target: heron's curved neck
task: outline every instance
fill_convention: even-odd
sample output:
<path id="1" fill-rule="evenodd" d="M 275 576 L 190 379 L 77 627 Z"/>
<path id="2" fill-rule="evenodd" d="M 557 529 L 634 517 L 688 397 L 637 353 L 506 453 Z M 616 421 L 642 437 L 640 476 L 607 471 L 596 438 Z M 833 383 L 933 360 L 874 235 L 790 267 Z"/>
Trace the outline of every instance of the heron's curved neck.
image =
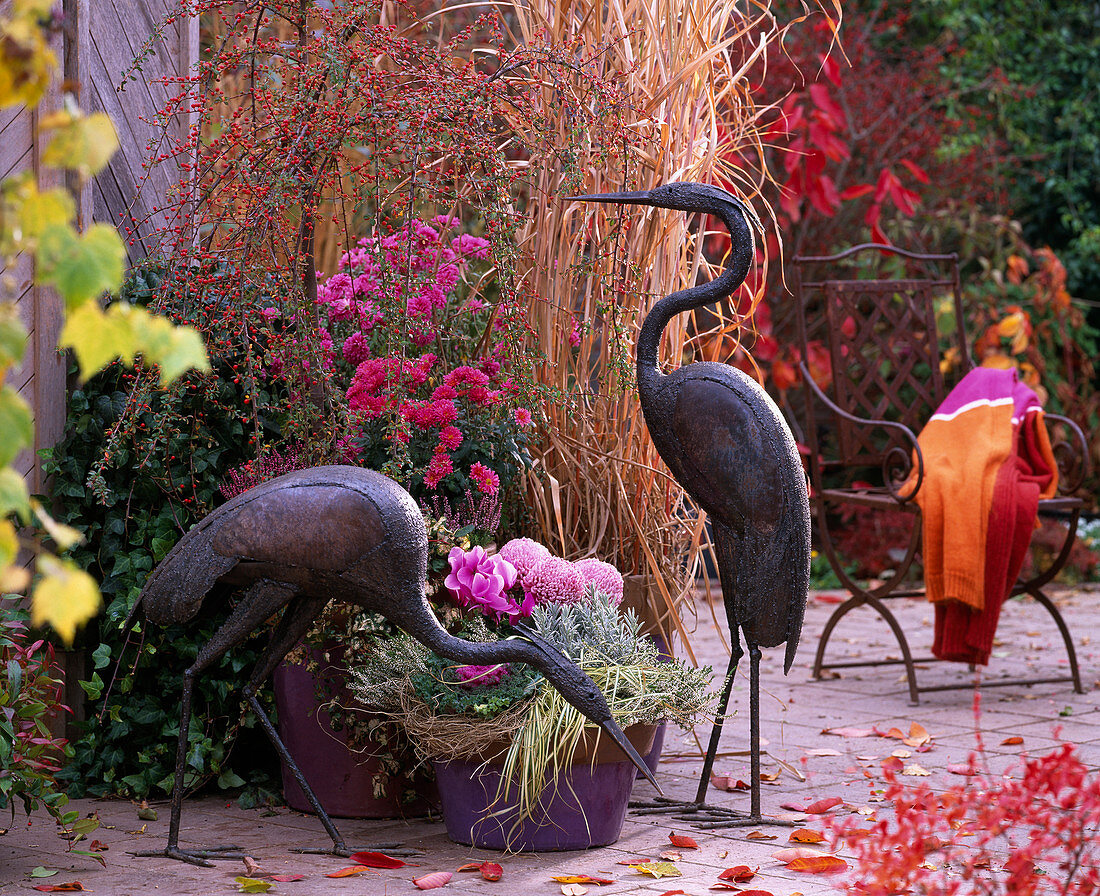
<path id="1" fill-rule="evenodd" d="M 755 245 L 752 230 L 746 214 L 737 206 L 731 203 L 712 209 L 723 221 L 731 234 L 731 248 L 725 268 L 720 276 L 706 283 L 674 293 L 658 301 L 644 319 L 638 339 L 636 361 L 639 384 L 658 376 L 657 365 L 658 352 L 663 330 L 672 319 L 682 313 L 717 302 L 729 296 L 744 282 L 755 255 Z"/>

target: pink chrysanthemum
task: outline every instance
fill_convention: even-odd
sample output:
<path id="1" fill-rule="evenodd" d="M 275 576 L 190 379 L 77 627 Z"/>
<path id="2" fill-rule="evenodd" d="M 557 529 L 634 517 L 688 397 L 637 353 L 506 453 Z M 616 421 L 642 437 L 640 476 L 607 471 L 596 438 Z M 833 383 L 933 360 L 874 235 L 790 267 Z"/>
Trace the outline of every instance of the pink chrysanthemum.
<path id="1" fill-rule="evenodd" d="M 469 665 L 457 667 L 455 671 L 460 679 L 459 686 L 469 689 L 473 689 L 495 685 L 505 678 L 509 672 L 509 664 L 499 664 L 489 666 Z"/>
<path id="2" fill-rule="evenodd" d="M 435 452 L 424 475 L 424 482 L 427 487 L 434 490 L 444 478 L 452 472 L 453 468 L 453 463 L 450 455 L 444 452 Z"/>
<path id="3" fill-rule="evenodd" d="M 470 477 L 476 484 L 481 493 L 487 495 L 495 495 L 499 490 L 500 483 L 499 476 L 492 470 L 479 462 L 475 462 L 471 467 L 470 472 Z"/>
<path id="4" fill-rule="evenodd" d="M 452 451 L 457 449 L 463 443 L 463 432 L 453 425 L 447 425 L 439 432 L 439 444 L 445 448 Z"/>
<path id="5" fill-rule="evenodd" d="M 587 586 L 593 586 L 600 592 L 609 597 L 616 607 L 622 603 L 624 586 L 622 574 L 612 565 L 595 558 L 588 558 L 574 563 L 575 568 L 579 571 Z"/>
<path id="6" fill-rule="evenodd" d="M 526 408 L 515 408 L 514 415 L 514 419 L 517 425 L 524 427 L 532 425 L 532 413 Z"/>
<path id="7" fill-rule="evenodd" d="M 522 584 L 537 565 L 551 556 L 549 551 L 544 545 L 527 538 L 517 538 L 508 542 L 500 549 L 499 554 L 507 560 L 517 570 Z"/>
<path id="8" fill-rule="evenodd" d="M 542 561 L 523 580 L 524 589 L 533 597 L 535 604 L 551 603 L 568 604 L 577 603 L 583 599 L 585 591 L 585 581 L 582 575 L 571 562 L 552 556 Z"/>

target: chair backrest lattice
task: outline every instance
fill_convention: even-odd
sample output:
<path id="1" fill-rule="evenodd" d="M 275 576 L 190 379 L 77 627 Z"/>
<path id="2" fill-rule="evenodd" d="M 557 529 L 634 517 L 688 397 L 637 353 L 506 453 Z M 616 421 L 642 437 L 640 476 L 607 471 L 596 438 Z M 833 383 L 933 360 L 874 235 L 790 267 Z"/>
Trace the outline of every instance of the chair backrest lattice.
<path id="1" fill-rule="evenodd" d="M 810 360 L 817 384 L 839 407 L 858 418 L 902 423 L 917 434 L 954 384 L 971 366 L 963 323 L 956 259 L 953 255 L 919 255 L 885 246 L 865 245 L 831 257 L 796 257 L 793 277 L 802 357 Z M 826 439 L 822 426 L 827 422 L 830 459 L 847 466 L 877 466 L 895 442 L 884 430 L 864 427 L 829 414 L 823 417 L 807 393 L 806 422 L 813 452 L 819 455 Z"/>

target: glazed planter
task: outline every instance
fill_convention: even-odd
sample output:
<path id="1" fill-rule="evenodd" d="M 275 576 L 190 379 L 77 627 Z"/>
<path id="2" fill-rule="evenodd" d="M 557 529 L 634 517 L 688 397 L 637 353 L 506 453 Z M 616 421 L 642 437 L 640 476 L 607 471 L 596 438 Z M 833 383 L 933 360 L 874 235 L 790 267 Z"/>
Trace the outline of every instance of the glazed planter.
<path id="1" fill-rule="evenodd" d="M 320 705 L 316 678 L 306 666 L 286 662 L 277 668 L 273 677 L 278 716 L 279 734 L 325 811 L 332 817 L 379 819 L 422 816 L 428 813 L 434 803 L 434 787 L 411 781 L 404 775 L 393 776 L 384 767 L 379 755 L 383 747 L 369 742 L 365 750 L 357 751 L 349 747 L 347 730 L 335 730 L 328 712 Z M 308 813 L 314 811 L 304 792 L 285 763 L 281 763 L 284 797 L 289 808 Z M 343 676 L 343 668 L 323 661 L 315 655 L 320 663 L 319 676 Z M 351 699 L 342 685 L 337 684 L 334 696 L 345 706 Z"/>
<path id="2" fill-rule="evenodd" d="M 489 752 L 493 759 L 475 758 L 434 762 L 446 831 L 455 842 L 480 848 L 535 852 L 584 849 L 609 845 L 619 839 L 637 770 L 609 739 L 588 730 L 577 750 L 574 764 L 561 773 L 555 788 L 547 786 L 531 816 L 520 821 L 515 786 L 511 786 L 501 799 L 497 799 L 506 747 Z M 655 726 L 634 725 L 626 730 L 627 737 L 643 756 L 652 748 Z"/>

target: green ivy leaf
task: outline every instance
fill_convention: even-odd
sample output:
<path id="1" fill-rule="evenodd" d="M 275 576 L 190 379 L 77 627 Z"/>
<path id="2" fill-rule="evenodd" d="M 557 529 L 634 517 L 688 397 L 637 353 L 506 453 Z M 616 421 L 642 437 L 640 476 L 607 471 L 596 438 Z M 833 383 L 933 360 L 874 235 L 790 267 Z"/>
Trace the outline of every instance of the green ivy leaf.
<path id="1" fill-rule="evenodd" d="M 69 312 L 105 292 L 117 290 L 122 281 L 126 254 L 122 241 L 113 227 L 105 224 L 93 224 L 80 234 L 67 225 L 50 226 L 42 233 L 36 255 L 38 266 L 36 278 L 39 283 L 54 286 L 62 297 Z"/>

